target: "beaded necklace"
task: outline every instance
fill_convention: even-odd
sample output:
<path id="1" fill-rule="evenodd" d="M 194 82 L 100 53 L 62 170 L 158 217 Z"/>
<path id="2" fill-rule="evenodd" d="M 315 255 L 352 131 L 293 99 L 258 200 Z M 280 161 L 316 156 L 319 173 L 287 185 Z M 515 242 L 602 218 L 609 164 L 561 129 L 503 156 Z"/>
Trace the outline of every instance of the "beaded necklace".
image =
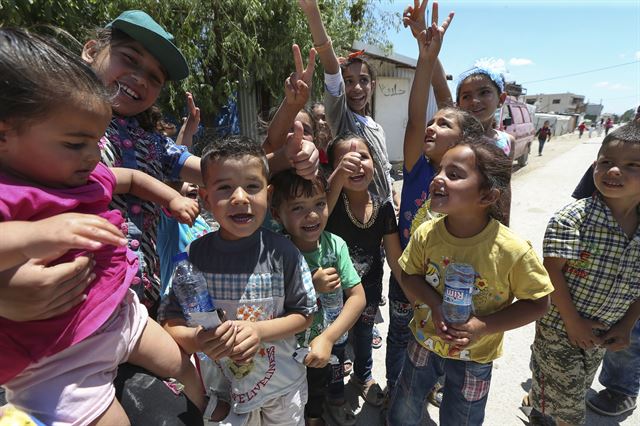
<path id="1" fill-rule="evenodd" d="M 367 222 L 363 223 L 354 216 L 351 210 L 350 205 L 348 198 L 343 191 L 342 196 L 345 207 L 346 212 L 348 216 L 352 222 L 355 226 L 361 229 L 368 229 L 374 224 L 378 214 L 379 210 L 380 204 L 377 198 L 370 195 L 373 207 L 371 216 Z"/>

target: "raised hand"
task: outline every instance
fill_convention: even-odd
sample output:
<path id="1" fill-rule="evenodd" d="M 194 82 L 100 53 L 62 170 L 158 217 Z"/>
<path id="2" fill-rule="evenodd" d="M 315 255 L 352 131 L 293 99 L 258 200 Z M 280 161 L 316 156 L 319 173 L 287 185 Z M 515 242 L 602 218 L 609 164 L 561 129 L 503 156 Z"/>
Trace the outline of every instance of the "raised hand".
<path id="1" fill-rule="evenodd" d="M 454 16 L 454 12 L 450 12 L 447 18 L 438 26 L 439 13 L 438 12 L 438 2 L 434 1 L 432 8 L 432 19 L 431 26 L 425 30 L 420 32 L 416 37 L 418 41 L 419 49 L 421 55 L 426 55 L 434 59 L 437 57 L 441 48 L 444 36 Z"/>
<path id="2" fill-rule="evenodd" d="M 167 207 L 171 214 L 178 222 L 192 226 L 199 213 L 199 206 L 196 200 L 180 195 L 172 199 Z"/>
<path id="3" fill-rule="evenodd" d="M 428 0 L 424 0 L 420 4 L 420 0 L 414 0 L 414 5 L 406 7 L 403 13 L 403 25 L 410 28 L 414 37 L 417 38 L 422 32 L 426 30 L 426 26 L 425 13 L 428 2 Z M 434 4 L 435 8 L 437 4 L 437 0 Z"/>
<path id="4" fill-rule="evenodd" d="M 305 105 L 309 98 L 312 85 L 312 79 L 315 67 L 315 61 L 316 51 L 312 48 L 309 52 L 308 62 L 305 69 L 304 66 L 300 49 L 297 44 L 293 44 L 292 48 L 295 67 L 295 71 L 285 80 L 285 96 L 286 102 L 293 105 L 297 105 L 301 108 Z"/>
<path id="5" fill-rule="evenodd" d="M 346 176 L 351 176 L 360 172 L 361 168 L 361 154 L 357 152 L 357 145 L 353 140 L 351 143 L 350 151 L 344 155 L 341 159 L 339 164 L 337 168 L 340 173 Z"/>
<path id="6" fill-rule="evenodd" d="M 300 176 L 306 179 L 311 179 L 315 177 L 318 171 L 319 159 L 319 153 L 313 142 L 303 140 L 303 130 L 301 122 L 295 120 L 294 125 L 294 132 L 288 134 L 285 150 L 285 154 L 292 167 L 296 169 L 296 173 Z"/>
<path id="7" fill-rule="evenodd" d="M 190 92 L 186 92 L 188 115 L 183 124 L 185 128 L 185 136 L 192 137 L 197 132 L 200 121 L 200 108 L 196 106 L 193 96 Z"/>

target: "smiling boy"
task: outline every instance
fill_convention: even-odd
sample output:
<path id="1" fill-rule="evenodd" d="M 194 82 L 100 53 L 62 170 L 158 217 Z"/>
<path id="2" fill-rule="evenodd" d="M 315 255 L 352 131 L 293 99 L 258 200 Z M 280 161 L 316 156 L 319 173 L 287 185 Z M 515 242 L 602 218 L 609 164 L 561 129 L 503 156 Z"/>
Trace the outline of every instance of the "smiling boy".
<path id="1" fill-rule="evenodd" d="M 619 350 L 628 345 L 631 331 L 640 314 L 640 267 L 637 261 L 640 256 L 640 232 L 638 228 L 638 209 L 640 202 L 640 124 L 631 123 L 606 136 L 594 164 L 593 177 L 597 190 L 593 197 L 576 201 L 557 212 L 549 222 L 543 243 L 544 263 L 556 290 L 551 294 L 553 303 L 549 311 L 537 324 L 532 357 L 533 376 L 532 391 L 533 407 L 553 416 L 559 425 L 585 424 L 585 396 L 606 349 Z"/>
<path id="2" fill-rule="evenodd" d="M 216 307 L 224 309 L 233 325 L 222 331 L 188 327 L 173 291 L 163 301 L 159 314 L 166 328 L 183 349 L 189 353 L 203 352 L 218 365 L 231 385 L 231 396 L 234 414 L 244 414 L 244 424 L 303 425 L 303 411 L 307 398 L 306 368 L 291 357 L 296 348 L 295 334 L 308 328 L 316 308 L 316 297 L 307 264 L 295 246 L 284 237 L 261 227 L 268 208 L 267 161 L 260 145 L 247 137 L 228 137 L 207 147 L 201 159 L 204 187 L 199 191 L 207 209 L 213 214 L 221 228 L 193 242 L 188 249 L 190 261 L 203 272 Z"/>

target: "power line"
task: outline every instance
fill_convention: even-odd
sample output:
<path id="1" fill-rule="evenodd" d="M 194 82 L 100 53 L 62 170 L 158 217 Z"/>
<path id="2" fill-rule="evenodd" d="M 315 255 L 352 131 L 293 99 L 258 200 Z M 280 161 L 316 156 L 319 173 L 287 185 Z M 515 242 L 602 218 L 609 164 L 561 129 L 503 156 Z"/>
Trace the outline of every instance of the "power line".
<path id="1" fill-rule="evenodd" d="M 539 80 L 529 81 L 521 83 L 522 84 L 529 84 L 547 81 L 552 80 L 565 78 L 580 75 L 586 74 L 603 70 L 615 68 L 624 66 L 632 64 L 640 63 L 640 59 L 635 61 L 633 61 L 621 64 L 604 67 L 576 73 L 568 74 L 560 76 L 543 79 Z"/>

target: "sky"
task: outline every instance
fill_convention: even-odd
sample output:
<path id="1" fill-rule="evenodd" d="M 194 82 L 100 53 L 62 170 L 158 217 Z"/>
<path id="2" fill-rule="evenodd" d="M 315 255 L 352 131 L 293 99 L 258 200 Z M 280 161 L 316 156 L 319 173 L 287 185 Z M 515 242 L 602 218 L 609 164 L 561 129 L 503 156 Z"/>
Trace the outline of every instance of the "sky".
<path id="1" fill-rule="evenodd" d="M 439 56 L 447 73 L 452 74 L 455 80 L 460 73 L 472 67 L 476 60 L 491 58 L 499 67 L 502 63 L 508 81 L 515 81 L 523 86 L 529 95 L 544 93 L 572 93 L 585 96 L 585 101 L 604 105 L 604 112 L 620 114 L 640 104 L 640 0 L 440 0 L 439 5 L 441 21 L 450 11 L 455 11 L 455 17 L 445 36 L 444 43 Z M 418 56 L 418 48 L 409 30 L 401 26 L 398 33 L 391 29 L 387 35 L 394 46 L 394 52 L 414 58 Z M 379 8 L 386 11 L 402 12 L 413 0 L 384 0 L 379 3 Z"/>

